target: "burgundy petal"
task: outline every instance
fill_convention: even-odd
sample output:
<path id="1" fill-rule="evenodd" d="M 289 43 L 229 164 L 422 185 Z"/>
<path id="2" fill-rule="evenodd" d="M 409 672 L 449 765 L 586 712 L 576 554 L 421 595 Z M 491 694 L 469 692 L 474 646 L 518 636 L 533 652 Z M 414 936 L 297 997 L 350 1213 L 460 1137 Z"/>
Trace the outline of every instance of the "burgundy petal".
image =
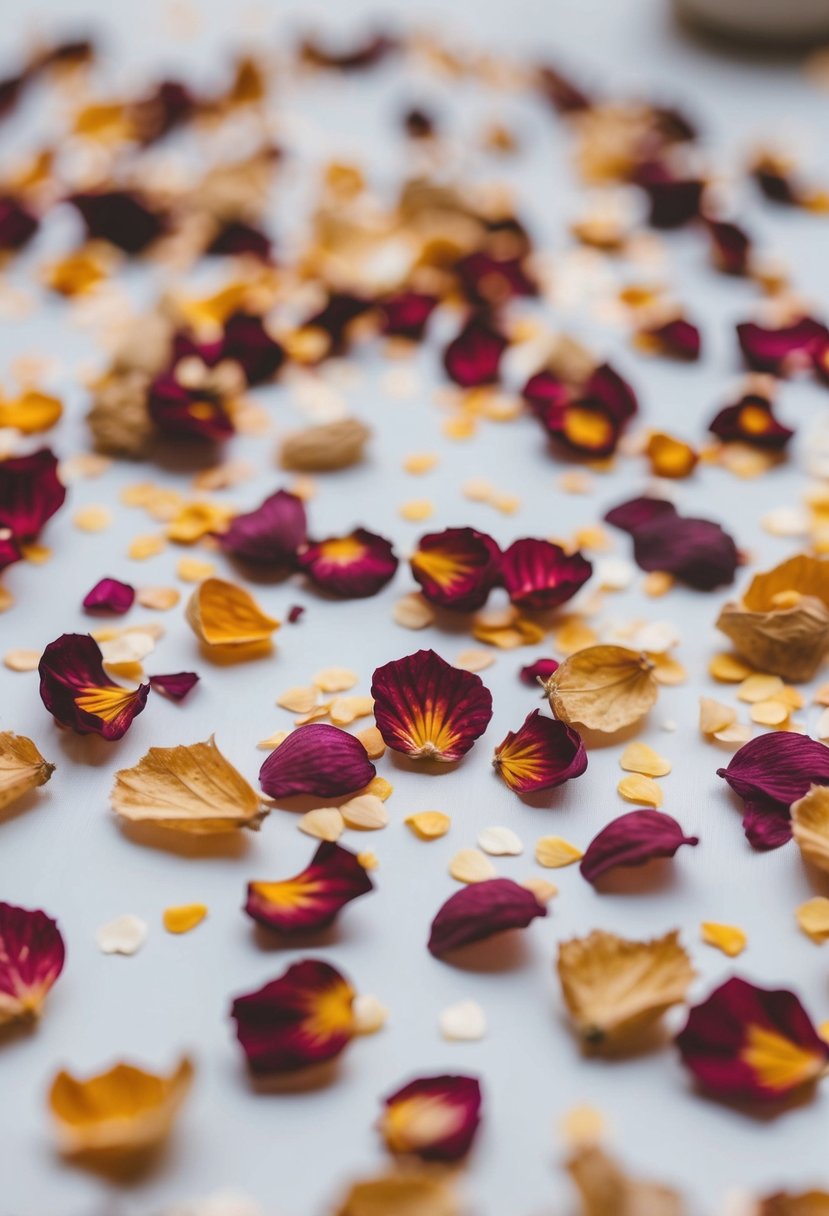
<path id="1" fill-rule="evenodd" d="M 526 271 L 521 257 L 497 258 L 484 250 L 476 250 L 460 259 L 454 267 L 462 290 L 470 302 L 477 305 L 496 305 L 515 297 L 535 296 L 538 288 Z"/>
<path id="2" fill-rule="evenodd" d="M 178 702 L 184 699 L 199 681 L 199 676 L 193 672 L 180 672 L 170 674 L 152 675 L 148 677 L 150 685 L 154 690 L 174 701 Z"/>
<path id="3" fill-rule="evenodd" d="M 519 675 L 522 682 L 537 689 L 539 685 L 539 680 L 546 681 L 558 669 L 559 663 L 556 659 L 542 657 L 530 664 L 520 667 Z"/>
<path id="4" fill-rule="evenodd" d="M 470 527 L 445 529 L 442 533 L 433 533 L 422 536 L 410 561 L 413 576 L 420 585 L 425 598 L 436 605 L 455 611 L 468 612 L 482 607 L 500 575 L 500 549 L 490 536 Z"/>
<path id="5" fill-rule="evenodd" d="M 381 323 L 382 332 L 389 336 L 405 337 L 417 341 L 423 337 L 427 323 L 439 301 L 437 297 L 426 293 L 410 290 L 401 292 L 382 301 L 380 305 Z"/>
<path id="6" fill-rule="evenodd" d="M 495 750 L 493 763 L 498 774 L 512 790 L 520 794 L 525 794 L 556 787 L 583 774 L 588 766 L 588 757 L 581 737 L 575 729 L 558 720 L 543 716 L 536 708 L 526 719 L 517 732 L 510 732 Z"/>
<path id="7" fill-rule="evenodd" d="M 743 825 L 750 843 L 757 849 L 777 848 L 791 838 L 789 811 L 792 803 L 804 796 L 812 785 L 829 785 L 829 748 L 810 737 L 789 732 L 770 732 L 749 741 L 736 752 L 727 766 L 716 771 L 745 802 Z"/>
<path id="8" fill-rule="evenodd" d="M 653 344 L 657 351 L 668 356 L 687 361 L 699 360 L 701 348 L 701 338 L 699 329 L 687 320 L 678 318 L 657 326 L 646 328 L 640 332 L 647 341 Z"/>
<path id="9" fill-rule="evenodd" d="M 676 518 L 677 512 L 673 504 L 667 500 L 649 497 L 641 497 L 621 504 L 607 512 L 604 517 L 607 522 L 633 536 L 640 528 L 648 525 L 658 519 L 667 520 Z"/>
<path id="10" fill-rule="evenodd" d="M 13 252 L 22 249 L 31 239 L 39 228 L 39 219 L 22 202 L 10 195 L 0 195 L 0 251 Z"/>
<path id="11" fill-rule="evenodd" d="M 162 433 L 179 438 L 199 438 L 214 441 L 226 439 L 235 432 L 233 423 L 221 401 L 202 390 L 187 387 L 179 383 L 173 374 L 166 373 L 153 380 L 149 393 L 148 406 L 150 415 Z"/>
<path id="12" fill-rule="evenodd" d="M 267 757 L 260 769 L 259 780 L 264 792 L 275 800 L 303 793 L 329 799 L 353 794 L 367 785 L 375 775 L 376 769 L 369 759 L 361 742 L 354 736 L 332 725 L 312 723 L 297 728 Z"/>
<path id="13" fill-rule="evenodd" d="M 221 357 L 237 361 L 242 368 L 249 385 L 257 385 L 269 380 L 277 373 L 285 358 L 285 353 L 281 345 L 273 339 L 267 331 L 260 317 L 252 314 L 237 312 L 230 316 L 225 324 Z"/>
<path id="14" fill-rule="evenodd" d="M 304 503 L 298 496 L 287 491 L 279 490 L 268 498 L 252 512 L 235 516 L 226 532 L 217 538 L 222 549 L 234 557 L 259 564 L 282 566 L 295 564 L 298 551 L 306 541 L 307 523 Z"/>
<path id="15" fill-rule="evenodd" d="M 451 341 L 444 352 L 444 366 L 451 380 L 463 388 L 470 388 L 498 381 L 500 360 L 507 346 L 507 339 L 484 316 L 473 316 L 464 326 L 456 338 Z"/>
<path id="16" fill-rule="evenodd" d="M 87 593 L 83 600 L 83 607 L 89 611 L 100 611 L 121 615 L 127 612 L 133 604 L 135 597 L 135 589 L 130 585 L 112 578 L 103 578 Z"/>
<path id="17" fill-rule="evenodd" d="M 456 949 L 485 939 L 507 930 L 527 927 L 535 918 L 547 916 L 547 909 L 530 890 L 507 878 L 495 878 L 467 885 L 450 897 L 442 906 L 432 922 L 428 946 L 430 953 L 438 959 Z"/>
<path id="18" fill-rule="evenodd" d="M 578 552 L 567 555 L 560 546 L 541 539 L 526 538 L 515 541 L 504 551 L 501 561 L 502 580 L 512 603 L 522 608 L 540 610 L 555 608 L 572 598 L 592 575 L 592 564 Z"/>
<path id="19" fill-rule="evenodd" d="M 580 404 L 596 403 L 605 409 L 619 425 L 623 425 L 637 413 L 638 405 L 636 396 L 631 386 L 609 364 L 605 363 L 595 368 L 582 387 L 580 398 Z"/>
<path id="20" fill-rule="evenodd" d="M 345 292 L 332 292 L 324 306 L 304 322 L 304 328 L 313 328 L 323 330 L 329 339 L 329 354 L 340 354 L 346 349 L 348 342 L 348 329 L 352 323 L 371 309 L 372 301 L 357 295 Z"/>
<path id="21" fill-rule="evenodd" d="M 366 870 L 353 852 L 335 843 L 323 842 L 316 851 L 309 865 L 298 874 L 284 880 L 252 882 L 248 884 L 245 912 L 257 923 L 285 934 L 320 930 L 332 924 L 343 907 L 353 900 L 373 890 L 373 884 Z"/>
<path id="22" fill-rule="evenodd" d="M 774 329 L 748 322 L 737 325 L 737 335 L 740 348 L 747 364 L 755 370 L 784 376 L 790 367 L 799 363 L 808 365 L 829 340 L 829 331 L 824 324 L 810 317 L 804 317 L 793 324 Z"/>
<path id="23" fill-rule="evenodd" d="M 0 902 L 0 1024 L 37 1016 L 48 993 L 62 972 L 65 959 L 64 941 L 55 921 L 40 910 L 30 910 Z"/>
<path id="24" fill-rule="evenodd" d="M 652 810 L 635 810 L 622 815 L 604 827 L 589 845 L 580 864 L 582 876 L 592 884 L 604 874 L 618 867 L 633 867 L 642 865 L 656 858 L 671 858 L 682 845 L 697 846 L 699 837 L 685 835 L 677 821 L 663 812 Z"/>
<path id="25" fill-rule="evenodd" d="M 480 1122 L 481 1092 L 479 1082 L 472 1077 L 443 1075 L 416 1079 L 386 1098 L 380 1128 L 388 1148 L 392 1153 L 413 1154 L 425 1161 L 455 1162 L 465 1156 L 471 1147 Z"/>
<path id="26" fill-rule="evenodd" d="M 709 430 L 724 442 L 739 441 L 759 448 L 777 451 L 783 450 L 795 433 L 775 418 L 769 400 L 757 393 L 747 393 L 737 402 L 720 410 L 709 425 Z"/>
<path id="27" fill-rule="evenodd" d="M 266 262 L 270 260 L 272 253 L 272 244 L 270 239 L 259 229 L 238 219 L 228 221 L 221 227 L 205 251 L 209 255 L 221 256 L 225 255 L 229 256 L 250 255 Z"/>
<path id="28" fill-rule="evenodd" d="M 663 165 L 652 163 L 638 167 L 636 178 L 637 184 L 641 186 L 648 198 L 650 207 L 648 221 L 652 227 L 660 229 L 677 229 L 699 217 L 705 183 L 698 178 L 674 178 Z"/>
<path id="29" fill-rule="evenodd" d="M 58 460 L 48 447 L 28 455 L 0 461 L 0 527 L 9 529 L 17 541 L 27 542 L 36 538 L 45 524 L 63 504 L 67 492 L 57 476 Z"/>
<path id="30" fill-rule="evenodd" d="M 0 572 L 9 566 L 21 560 L 23 555 L 19 545 L 8 529 L 2 528 L 0 531 Z"/>
<path id="31" fill-rule="evenodd" d="M 736 276 L 744 276 L 749 273 L 752 251 L 752 242 L 745 230 L 733 223 L 724 221 L 706 220 L 707 226 L 711 241 L 712 260 L 717 269 L 724 273 Z"/>
<path id="32" fill-rule="evenodd" d="M 78 193 L 67 199 L 79 212 L 84 222 L 88 238 L 106 240 L 129 254 L 139 254 L 167 230 L 167 217 L 155 210 L 137 194 L 129 191 L 114 190 L 109 191 Z"/>
<path id="33" fill-rule="evenodd" d="M 710 590 L 733 581 L 739 558 L 734 539 L 713 521 L 678 516 L 672 505 L 661 500 L 644 498 L 622 504 L 605 515 L 607 521 L 631 533 L 634 543 L 634 558 L 641 569 L 648 571 L 665 571 L 698 590 Z"/>
<path id="34" fill-rule="evenodd" d="M 350 534 L 310 543 L 298 554 L 298 565 L 319 589 L 344 598 L 363 598 L 377 594 L 394 576 L 399 563 L 390 541 L 363 528 L 357 528 Z"/>
<path id="35" fill-rule="evenodd" d="M 149 683 L 140 685 L 134 690 L 124 688 L 112 682 L 104 669 L 101 652 L 96 642 L 89 635 L 65 634 L 46 646 L 39 663 L 40 695 L 44 705 L 60 725 L 68 727 L 79 734 L 97 734 L 109 741 L 118 740 L 125 734 L 135 717 L 143 711 L 150 689 Z"/>

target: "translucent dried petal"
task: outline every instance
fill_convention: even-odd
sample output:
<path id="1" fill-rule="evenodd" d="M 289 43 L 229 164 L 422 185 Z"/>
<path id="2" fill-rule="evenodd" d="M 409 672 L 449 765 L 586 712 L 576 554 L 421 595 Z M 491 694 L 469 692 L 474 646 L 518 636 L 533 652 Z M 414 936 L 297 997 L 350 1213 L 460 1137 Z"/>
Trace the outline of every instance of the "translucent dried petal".
<path id="1" fill-rule="evenodd" d="M 605 733 L 613 733 L 637 721 L 647 713 L 657 699 L 658 687 L 653 675 L 653 663 L 642 653 L 618 646 L 600 645 L 584 649 L 567 658 L 544 685 L 554 715 L 568 724 L 577 723 Z"/>
<path id="2" fill-rule="evenodd" d="M 480 1121 L 481 1091 L 477 1079 L 463 1076 L 437 1076 L 416 1079 L 385 1099 L 383 1114 L 380 1121 L 380 1131 L 390 1152 L 397 1154 L 413 1154 L 426 1161 L 454 1162 L 468 1154 Z"/>
<path id="3" fill-rule="evenodd" d="M 297 822 L 297 826 L 300 831 L 318 840 L 332 843 L 338 840 L 345 829 L 345 821 L 339 809 L 334 807 L 326 807 L 311 810 L 302 815 Z"/>
<path id="4" fill-rule="evenodd" d="M 640 866 L 656 858 L 670 858 L 683 845 L 697 846 L 697 836 L 686 836 L 677 821 L 667 814 L 654 810 L 637 810 L 625 814 L 612 821 L 599 832 L 588 847 L 580 865 L 581 874 L 589 882 L 593 883 L 607 872 L 617 867 Z"/>
<path id="5" fill-rule="evenodd" d="M 299 794 L 307 794 L 327 798 L 335 798 L 355 793 L 370 782 L 376 771 L 359 740 L 339 728 L 327 724 L 313 723 L 294 730 L 265 760 L 260 770 L 259 779 L 263 789 L 270 797 L 279 799 Z"/>
<path id="6" fill-rule="evenodd" d="M 11 732 L 0 732 L 0 811 L 36 788 L 48 782 L 55 769 L 54 765 L 45 760 L 32 740 L 24 736 L 19 736 Z"/>
<path id="7" fill-rule="evenodd" d="M 196 636 L 209 647 L 219 647 L 225 649 L 242 648 L 268 643 L 274 631 L 279 628 L 279 622 L 263 613 L 248 591 L 232 583 L 216 578 L 206 578 L 194 591 L 185 610 L 186 618 Z"/>
<path id="8" fill-rule="evenodd" d="M 290 878 L 276 881 L 255 881 L 248 884 L 245 912 L 257 923 L 285 934 L 319 930 L 331 925 L 346 904 L 373 889 L 372 881 L 354 853 L 334 843 L 323 842 L 316 851 L 308 866 L 298 874 Z"/>
<path id="9" fill-rule="evenodd" d="M 65 951 L 63 939 L 56 922 L 40 910 L 29 910 L 0 902 L 0 1025 L 39 1016 L 46 996 L 60 975 L 64 965 Z"/>
<path id="10" fill-rule="evenodd" d="M 430 953 L 439 958 L 456 949 L 480 941 L 507 930 L 526 927 L 534 918 L 547 916 L 547 909 L 539 901 L 533 892 L 507 878 L 493 878 L 466 886 L 451 896 L 443 905 L 432 922 L 428 946 Z"/>
<path id="11" fill-rule="evenodd" d="M 399 564 L 390 541 L 361 527 L 348 534 L 309 544 L 299 553 L 298 562 L 300 567 L 320 590 L 346 598 L 362 598 L 375 595 L 392 579 Z"/>
<path id="12" fill-rule="evenodd" d="M 115 954 L 129 956 L 136 954 L 146 941 L 149 932 L 147 923 L 136 915 L 127 913 L 120 916 L 98 928 L 95 935 L 96 942 L 102 953 L 109 955 Z"/>
<path id="13" fill-rule="evenodd" d="M 477 841 L 479 849 L 488 854 L 494 856 L 519 856 L 523 851 L 523 845 L 517 834 L 511 828 L 500 826 L 494 826 L 482 830 L 478 835 Z"/>
<path id="14" fill-rule="evenodd" d="M 134 719 L 144 708 L 150 689 L 150 684 L 142 684 L 133 691 L 112 683 L 104 670 L 101 650 L 91 636 L 80 634 L 64 634 L 46 647 L 39 664 L 41 698 L 45 706 L 58 722 L 80 734 L 97 734 L 110 742 L 122 738 Z"/>
<path id="15" fill-rule="evenodd" d="M 582 739 L 575 729 L 558 720 L 542 716 L 539 710 L 533 710 L 517 732 L 510 732 L 495 750 L 493 762 L 496 771 L 509 787 L 518 793 L 523 794 L 556 787 L 584 773 L 588 763 L 587 755 Z"/>
<path id="16" fill-rule="evenodd" d="M 486 1019 L 483 1009 L 474 1001 L 463 1001 L 448 1007 L 441 1012 L 438 1020 L 440 1032 L 443 1038 L 449 1041 L 478 1041 L 484 1037 L 486 1032 Z"/>

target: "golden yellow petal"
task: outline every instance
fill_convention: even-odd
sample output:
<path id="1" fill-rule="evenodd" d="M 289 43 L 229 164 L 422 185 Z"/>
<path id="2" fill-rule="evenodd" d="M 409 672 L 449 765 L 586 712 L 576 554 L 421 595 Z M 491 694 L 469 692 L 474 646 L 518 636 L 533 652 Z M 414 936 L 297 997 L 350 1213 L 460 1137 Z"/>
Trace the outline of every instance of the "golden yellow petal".
<path id="1" fill-rule="evenodd" d="M 197 903 L 186 905 L 167 907 L 163 913 L 163 924 L 168 933 L 179 935 L 187 933 L 199 925 L 205 918 L 208 912 L 207 905 Z"/>
<path id="2" fill-rule="evenodd" d="M 817 896 L 800 905 L 796 911 L 796 919 L 801 930 L 815 942 L 820 943 L 829 938 L 829 898 L 822 896 Z"/>
<path id="3" fill-rule="evenodd" d="M 634 773 L 622 779 L 617 786 L 617 792 L 626 801 L 644 806 L 657 808 L 661 806 L 663 801 L 663 791 L 653 779 Z"/>
<path id="4" fill-rule="evenodd" d="M 743 680 L 737 692 L 738 699 L 749 704 L 753 704 L 766 701 L 774 697 L 783 691 L 784 687 L 783 681 L 779 676 L 760 673 L 754 673 Z"/>
<path id="5" fill-rule="evenodd" d="M 804 859 L 824 871 L 829 872 L 829 786 L 812 786 L 806 795 L 791 805 L 792 833 Z"/>
<path id="6" fill-rule="evenodd" d="M 447 834 L 451 826 L 451 817 L 439 811 L 426 811 L 413 814 L 404 820 L 405 824 L 410 827 L 415 834 L 423 840 L 432 840 L 437 839 Z"/>
<path id="7" fill-rule="evenodd" d="M 8 806 L 27 793 L 48 781 L 56 767 L 44 759 L 34 743 L 28 737 L 16 735 L 12 732 L 0 732 L 0 810 Z"/>
<path id="8" fill-rule="evenodd" d="M 267 642 L 279 625 L 278 621 L 264 614 L 248 591 L 238 585 L 215 578 L 208 578 L 196 588 L 188 602 L 185 615 L 196 636 L 209 646 L 234 647 Z"/>
<path id="9" fill-rule="evenodd" d="M 643 742 L 633 742 L 625 748 L 620 759 L 620 765 L 623 770 L 654 778 L 665 776 L 671 772 L 671 762 Z"/>
<path id="10" fill-rule="evenodd" d="M 386 749 L 386 745 L 379 731 L 376 726 L 369 726 L 360 731 L 356 732 L 356 736 L 363 745 L 370 759 L 376 759 L 383 756 Z"/>
<path id="11" fill-rule="evenodd" d="M 535 850 L 535 858 L 538 864 L 546 868 L 561 868 L 571 865 L 582 858 L 583 852 L 562 838 L 553 836 L 539 838 Z"/>
<path id="12" fill-rule="evenodd" d="M 734 724 L 737 720 L 738 714 L 736 708 L 724 704 L 710 697 L 702 696 L 700 700 L 700 715 L 699 722 L 701 734 L 712 735 Z"/>
<path id="13" fill-rule="evenodd" d="M 730 683 L 740 683 L 753 673 L 753 667 L 736 655 L 728 653 L 719 653 L 714 655 L 709 664 L 709 673 L 717 682 Z"/>
<path id="14" fill-rule="evenodd" d="M 742 953 L 747 944 L 747 935 L 743 930 L 736 926 L 714 922 L 702 922 L 700 927 L 702 941 L 711 946 L 720 950 L 729 957 L 735 957 Z"/>

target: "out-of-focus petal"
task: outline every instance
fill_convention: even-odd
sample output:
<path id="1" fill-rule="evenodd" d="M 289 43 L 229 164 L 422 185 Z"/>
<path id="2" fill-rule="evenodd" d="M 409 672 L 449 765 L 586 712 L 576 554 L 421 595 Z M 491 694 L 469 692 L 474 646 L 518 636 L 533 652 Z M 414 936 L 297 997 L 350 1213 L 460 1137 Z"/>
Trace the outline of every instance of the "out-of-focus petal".
<path id="1" fill-rule="evenodd" d="M 810 365 L 815 356 L 829 341 L 829 332 L 824 324 L 811 317 L 804 317 L 792 324 L 778 328 L 768 328 L 752 322 L 737 324 L 738 341 L 746 363 L 754 370 L 783 376 L 793 367 Z"/>
<path id="2" fill-rule="evenodd" d="M 555 659 L 542 657 L 527 665 L 520 667 L 519 675 L 522 682 L 532 687 L 539 688 L 539 681 L 546 682 L 559 666 L 559 662 Z"/>
<path id="3" fill-rule="evenodd" d="M 265 793 L 276 799 L 302 794 L 335 799 L 361 790 L 375 775 L 376 769 L 369 759 L 362 744 L 356 737 L 334 726 L 322 723 L 311 723 L 297 728 L 265 759 L 258 778 Z"/>
<path id="4" fill-rule="evenodd" d="M 67 200 L 78 210 L 84 223 L 89 240 L 104 239 L 129 254 L 139 254 L 167 230 L 167 220 L 163 213 L 155 211 L 140 195 L 124 190 L 76 193 Z"/>
<path id="5" fill-rule="evenodd" d="M 481 1093 L 479 1082 L 472 1077 L 453 1075 L 417 1078 L 386 1098 L 380 1124 L 380 1131 L 390 1152 L 397 1154 L 413 1154 L 423 1160 L 449 1162 L 460 1160 L 470 1149 L 480 1121 Z"/>
<path id="6" fill-rule="evenodd" d="M 102 578 L 87 594 L 83 600 L 83 607 L 87 610 L 105 612 L 121 615 L 127 612 L 134 602 L 135 596 L 135 589 L 130 585 L 112 578 Z"/>
<path id="7" fill-rule="evenodd" d="M 761 448 L 776 451 L 782 451 L 794 435 L 794 431 L 780 423 L 773 413 L 769 399 L 755 393 L 747 393 L 737 402 L 720 410 L 709 425 L 709 431 L 725 442 L 737 441 Z"/>
<path id="8" fill-rule="evenodd" d="M 711 256 L 715 267 L 724 273 L 736 276 L 744 276 L 749 272 L 752 252 L 752 242 L 747 233 L 737 224 L 724 221 L 706 220 L 711 243 Z"/>
<path id="9" fill-rule="evenodd" d="M 426 293 L 408 290 L 386 298 L 380 303 L 381 326 L 382 332 L 391 337 L 403 337 L 418 342 L 423 336 L 428 322 L 438 302 L 438 297 Z"/>
<path id="10" fill-rule="evenodd" d="M 750 843 L 757 849 L 777 848 L 791 838 L 790 808 L 793 803 L 806 795 L 812 785 L 829 785 L 829 747 L 809 737 L 790 732 L 775 731 L 750 740 L 735 753 L 728 765 L 716 771 L 744 801 L 743 825 Z"/>
<path id="11" fill-rule="evenodd" d="M 485 316 L 473 316 L 463 327 L 457 337 L 450 342 L 444 353 L 444 366 L 451 380 L 464 389 L 497 382 L 501 358 L 507 346 L 507 340 Z"/>
<path id="12" fill-rule="evenodd" d="M 0 1024 L 38 1016 L 48 993 L 60 975 L 64 965 L 65 949 L 62 936 L 55 921 L 40 910 L 30 910 L 0 902 Z"/>
<path id="13" fill-rule="evenodd" d="M 16 541 L 28 542 L 36 538 L 45 524 L 62 506 L 67 492 L 57 476 L 58 458 L 46 447 L 27 456 L 10 458 L 0 461 L 0 528 L 8 528 Z"/>
<path id="14" fill-rule="evenodd" d="M 39 227 L 39 219 L 23 202 L 11 195 L 1 195 L 0 200 L 0 252 L 7 253 L 15 252 L 21 249 L 32 239 Z"/>
<path id="15" fill-rule="evenodd" d="M 493 763 L 498 774 L 513 791 L 524 794 L 558 786 L 583 774 L 588 764 L 587 754 L 581 737 L 575 729 L 556 719 L 545 717 L 536 708 L 527 718 L 517 732 L 509 732 L 503 741 L 495 750 Z"/>
<path id="16" fill-rule="evenodd" d="M 226 531 L 219 536 L 219 543 L 224 551 L 239 559 L 266 565 L 293 565 L 300 547 L 306 542 L 307 524 L 304 502 L 296 495 L 283 489 L 269 496 L 255 511 L 235 516 Z"/>
<path id="17" fill-rule="evenodd" d="M 288 879 L 273 881 L 255 881 L 248 884 L 245 912 L 257 923 L 285 934 L 320 930 L 331 925 L 345 904 L 373 890 L 372 880 L 355 854 L 335 843 L 322 842 L 304 871 Z"/>
<path id="18" fill-rule="evenodd" d="M 592 575 L 592 564 L 578 552 L 568 554 L 559 546 L 543 539 L 526 538 L 515 541 L 503 552 L 501 560 L 501 577 L 512 603 L 523 609 L 545 610 L 557 607 L 572 598 Z"/>
<path id="19" fill-rule="evenodd" d="M 166 373 L 154 379 L 149 391 L 148 408 L 152 420 L 163 434 L 181 438 L 198 438 L 213 441 L 219 441 L 227 438 L 234 433 L 234 425 L 222 401 L 214 394 L 202 389 L 188 387 L 182 384 L 172 374 Z"/>
<path id="20" fill-rule="evenodd" d="M 528 926 L 535 918 L 547 916 L 547 910 L 532 891 L 507 878 L 493 878 L 465 886 L 446 901 L 436 915 L 431 926 L 428 948 L 433 956 L 440 958 L 451 951 L 486 939 L 504 931 Z"/>
<path id="21" fill-rule="evenodd" d="M 697 846 L 699 837 L 685 835 L 677 821 L 663 812 L 652 810 L 636 810 L 625 814 L 612 821 L 601 830 L 589 845 L 580 864 L 581 873 L 588 882 L 593 883 L 607 872 L 618 867 L 640 866 L 656 858 L 670 858 L 683 845 Z"/>

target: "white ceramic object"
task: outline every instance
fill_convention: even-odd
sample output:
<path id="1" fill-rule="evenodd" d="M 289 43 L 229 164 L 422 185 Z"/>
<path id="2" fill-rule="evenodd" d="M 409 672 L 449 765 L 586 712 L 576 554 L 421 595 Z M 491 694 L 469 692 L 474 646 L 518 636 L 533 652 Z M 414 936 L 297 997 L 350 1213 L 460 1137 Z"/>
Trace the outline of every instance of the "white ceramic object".
<path id="1" fill-rule="evenodd" d="M 773 41 L 801 41 L 829 37 L 829 0 L 674 0 L 680 15 L 726 35 Z"/>

